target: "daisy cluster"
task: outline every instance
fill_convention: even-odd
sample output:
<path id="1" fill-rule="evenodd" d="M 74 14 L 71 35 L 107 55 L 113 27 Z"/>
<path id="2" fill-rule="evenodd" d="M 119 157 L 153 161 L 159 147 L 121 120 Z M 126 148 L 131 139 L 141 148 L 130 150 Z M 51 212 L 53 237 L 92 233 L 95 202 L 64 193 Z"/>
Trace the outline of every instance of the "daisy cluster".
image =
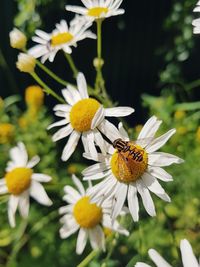
<path id="1" fill-rule="evenodd" d="M 62 225 L 60 232 L 61 238 L 67 238 L 78 231 L 76 250 L 78 254 L 82 253 L 89 239 L 92 248 L 105 250 L 105 239 L 104 228 L 128 236 L 129 232 L 119 223 L 118 218 L 129 213 L 135 222 L 139 221 L 140 198 L 147 213 L 151 216 L 156 216 L 156 209 L 151 195 L 152 193 L 164 201 L 171 202 L 170 198 L 160 183 L 173 181 L 172 176 L 163 168 L 175 164 L 180 164 L 184 160 L 174 155 L 159 151 L 174 134 L 176 130 L 172 129 L 160 136 L 156 136 L 158 129 L 163 122 L 153 115 L 144 125 L 136 140 L 131 140 L 121 121 L 117 126 L 110 122 L 110 117 L 119 118 L 129 116 L 135 111 L 132 107 L 105 107 L 104 104 L 88 93 L 89 86 L 83 73 L 79 72 L 76 77 L 76 85 L 69 84 L 62 90 L 63 102 L 56 105 L 53 109 L 58 120 L 49 126 L 48 130 L 58 128 L 52 136 L 54 142 L 64 140 L 65 144 L 61 157 L 64 162 L 68 161 L 76 149 L 79 142 L 83 144 L 83 157 L 95 163 L 82 171 L 83 181 L 88 181 L 88 189 L 84 187 L 80 179 L 72 174 L 72 178 L 75 188 L 69 185 L 65 185 L 63 199 L 67 204 L 58 210 L 62 216 L 60 221 Z M 36 30 L 35 35 L 32 39 L 37 44 L 30 49 L 22 64 L 18 63 L 19 67 L 24 70 L 26 63 L 32 61 L 29 57 L 40 58 L 43 64 L 46 60 L 53 62 L 58 51 L 62 50 L 68 54 L 72 54 L 72 48 L 77 46 L 78 42 L 86 38 L 96 39 L 96 35 L 89 30 L 93 22 L 102 21 L 109 17 L 123 14 L 124 10 L 120 8 L 122 0 L 82 0 L 83 6 L 75 6 L 67 5 L 65 10 L 77 13 L 74 19 L 68 24 L 64 19 L 59 22 L 51 33 L 47 33 L 41 30 Z M 32 168 L 40 161 L 37 155 L 29 161 L 26 149 L 23 143 L 18 143 L 10 152 L 11 161 L 7 165 L 5 177 L 0 180 L 0 194 L 9 193 L 8 214 L 10 225 L 15 227 L 15 214 L 18 207 L 22 217 L 27 218 L 29 209 L 29 196 L 41 204 L 48 206 L 52 204 L 41 183 L 51 182 L 51 177 L 45 174 L 35 173 Z M 24 49 L 26 38 L 15 29 L 10 35 L 12 47 Z M 150 255 L 157 255 L 150 258 L 159 258 L 156 252 L 150 253 Z M 183 240 L 182 247 L 189 246 L 187 242 Z M 171 266 L 159 262 L 157 266 Z M 143 263 L 138 263 L 137 266 L 149 266 Z"/>

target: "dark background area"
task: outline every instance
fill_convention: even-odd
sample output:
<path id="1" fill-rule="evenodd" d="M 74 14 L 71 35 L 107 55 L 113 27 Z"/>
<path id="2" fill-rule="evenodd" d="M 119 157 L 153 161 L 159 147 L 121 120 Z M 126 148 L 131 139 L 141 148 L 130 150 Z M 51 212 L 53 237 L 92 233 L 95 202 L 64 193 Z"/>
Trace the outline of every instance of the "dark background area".
<path id="1" fill-rule="evenodd" d="M 163 55 L 156 52 L 174 37 L 174 32 L 169 33 L 163 30 L 163 25 L 164 21 L 171 11 L 174 0 L 140 1 L 124 0 L 122 6 L 126 11 L 125 15 L 110 18 L 103 23 L 103 56 L 105 60 L 105 65 L 103 71 L 106 82 L 107 90 L 113 100 L 119 102 L 120 105 L 129 105 L 135 107 L 136 111 L 135 119 L 143 121 L 145 113 L 141 103 L 141 94 L 146 93 L 154 95 L 159 95 L 163 85 L 159 83 L 159 71 L 165 67 L 165 63 L 163 59 Z M 1 0 L 0 19 L 0 47 L 4 57 L 7 62 L 0 70 L 0 88 L 1 96 L 5 97 L 15 93 L 23 94 L 24 90 L 27 85 L 34 84 L 34 82 L 27 74 L 19 73 L 15 66 L 18 51 L 10 48 L 8 35 L 13 26 L 13 19 L 17 11 L 17 5 L 15 1 L 9 0 Z M 94 82 L 95 72 L 92 63 L 93 59 L 96 55 L 96 43 L 92 40 L 87 40 L 79 43 L 78 47 L 74 48 L 72 56 L 77 65 L 78 69 L 84 73 L 87 79 L 91 84 Z M 69 21 L 74 15 L 66 12 L 64 8 L 64 2 L 62 2 L 60 7 L 50 4 L 49 8 L 43 7 L 38 11 L 42 13 L 43 23 L 42 29 L 51 32 L 56 22 L 63 18 Z M 184 76 L 186 80 L 191 81 L 198 78 L 199 70 L 200 69 L 198 43 L 189 59 L 184 62 L 183 67 Z M 69 81 L 73 81 L 71 71 L 61 53 L 59 53 L 53 63 L 46 64 L 60 76 Z M 55 83 L 47 77 L 42 74 L 43 79 L 57 91 L 61 89 L 60 85 Z M 65 1 L 65 3 L 74 4 L 80 4 L 80 0 Z M 48 105 L 52 106 L 55 102 L 49 97 L 46 101 Z M 194 98 L 199 98 L 198 92 Z M 92 30 L 95 31 L 94 25 Z M 30 41 L 29 45 L 33 45 Z"/>

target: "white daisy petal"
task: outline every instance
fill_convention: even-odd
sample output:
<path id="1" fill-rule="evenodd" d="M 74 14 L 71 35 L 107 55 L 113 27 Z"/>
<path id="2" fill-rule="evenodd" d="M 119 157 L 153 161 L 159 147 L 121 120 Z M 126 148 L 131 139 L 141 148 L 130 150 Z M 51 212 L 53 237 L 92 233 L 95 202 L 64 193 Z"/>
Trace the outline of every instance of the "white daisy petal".
<path id="1" fill-rule="evenodd" d="M 27 218 L 29 213 L 30 200 L 29 199 L 29 193 L 30 192 L 26 191 L 20 195 L 19 200 L 19 211 L 20 213 L 23 218 Z"/>
<path id="2" fill-rule="evenodd" d="M 60 236 L 62 239 L 66 239 L 67 238 L 76 232 L 79 228 L 78 224 L 74 224 L 71 228 L 63 227 L 60 229 L 59 234 L 60 232 Z"/>
<path id="3" fill-rule="evenodd" d="M 113 143 L 116 139 L 121 138 L 121 136 L 118 130 L 113 124 L 106 120 L 104 120 L 98 127 L 99 130 L 108 138 L 109 138 Z"/>
<path id="4" fill-rule="evenodd" d="M 77 176 L 73 174 L 72 177 L 73 182 L 76 186 L 82 196 L 86 195 L 85 194 L 85 190 L 81 182 Z"/>
<path id="5" fill-rule="evenodd" d="M 51 181 L 52 179 L 52 177 L 48 175 L 40 173 L 35 173 L 33 174 L 32 175 L 32 179 L 38 182 L 45 182 L 46 183 Z"/>
<path id="6" fill-rule="evenodd" d="M 67 161 L 73 153 L 77 145 L 81 134 L 75 131 L 73 131 L 69 138 L 69 139 L 65 147 L 64 148 L 61 159 L 64 161 Z"/>
<path id="7" fill-rule="evenodd" d="M 149 154 L 148 163 L 149 165 L 158 167 L 167 166 L 171 166 L 169 165 L 176 163 L 174 164 L 179 164 L 184 162 L 183 160 L 178 157 L 168 153 L 160 152 L 156 152 Z"/>
<path id="8" fill-rule="evenodd" d="M 91 127 L 92 130 L 96 128 L 96 126 L 97 128 L 99 124 L 103 121 L 104 117 L 104 109 L 102 105 L 101 105 L 94 116 L 92 120 Z"/>
<path id="9" fill-rule="evenodd" d="M 115 107 L 113 108 L 106 108 L 105 111 L 105 116 L 108 117 L 122 117 L 127 116 L 131 114 L 135 111 L 133 108 L 127 107 Z"/>
<path id="10" fill-rule="evenodd" d="M 71 125 L 72 124 L 68 124 L 68 125 L 62 128 L 55 133 L 52 137 L 53 142 L 59 141 L 60 140 L 64 138 L 69 136 L 73 131 L 73 129 Z"/>
<path id="11" fill-rule="evenodd" d="M 73 205 L 69 204 L 71 205 L 67 205 L 59 208 L 59 214 L 61 215 L 69 212 L 72 213 L 73 211 Z"/>
<path id="12" fill-rule="evenodd" d="M 8 202 L 8 216 L 9 222 L 12 228 L 16 226 L 15 218 L 15 214 L 18 206 L 19 201 L 19 197 L 17 196 L 11 195 Z"/>
<path id="13" fill-rule="evenodd" d="M 52 205 L 52 201 L 49 198 L 43 187 L 39 182 L 32 180 L 30 188 L 30 194 L 32 198 L 33 198 L 38 202 L 43 205 L 48 206 Z"/>
<path id="14" fill-rule="evenodd" d="M 60 104 L 56 105 L 53 109 L 55 111 L 62 111 L 67 113 L 70 112 L 70 111 L 72 107 L 70 105 L 64 104 Z"/>
<path id="15" fill-rule="evenodd" d="M 140 262 L 139 262 L 134 266 L 137 267 L 152 267 L 150 265 Z"/>
<path id="16" fill-rule="evenodd" d="M 155 152 L 157 150 L 163 146 L 171 137 L 171 136 L 175 134 L 176 130 L 174 129 L 173 129 L 169 131 L 163 135 L 155 139 L 146 147 L 146 151 L 149 153 Z"/>
<path id="17" fill-rule="evenodd" d="M 135 222 L 137 222 L 139 219 L 139 206 L 137 194 L 137 189 L 135 185 L 134 184 L 130 184 L 132 185 L 129 185 L 128 190 L 128 206 L 132 217 Z"/>
<path id="18" fill-rule="evenodd" d="M 78 73 L 77 79 L 77 83 L 78 89 L 80 93 L 82 99 L 85 99 L 89 97 L 88 95 L 87 86 L 86 80 L 84 75 L 82 74 L 84 73 Z"/>
<path id="19" fill-rule="evenodd" d="M 89 237 L 91 245 L 91 246 L 94 250 L 97 249 L 103 249 L 101 250 L 105 251 L 105 239 L 104 234 L 102 228 L 98 225 L 94 228 L 89 230 Z"/>
<path id="20" fill-rule="evenodd" d="M 67 89 L 63 89 L 62 92 L 63 96 L 67 103 L 71 105 L 72 107 L 75 103 L 76 104 L 77 101 L 76 100 L 74 97 L 73 93 L 72 95 L 71 92 Z"/>
<path id="21" fill-rule="evenodd" d="M 138 139 L 141 139 L 151 137 L 148 135 L 149 131 L 153 128 L 151 127 L 154 126 L 157 120 L 158 119 L 154 116 L 152 117 L 146 122 L 141 131 L 139 135 L 138 134 Z"/>
<path id="22" fill-rule="evenodd" d="M 126 184 L 122 183 L 121 184 L 121 185 L 117 192 L 116 191 L 115 198 L 115 203 L 113 207 L 112 215 L 111 215 L 113 220 L 119 215 L 121 211 L 123 206 L 126 199 L 128 186 Z"/>
<path id="23" fill-rule="evenodd" d="M 110 164 L 102 163 L 97 163 L 85 169 L 84 170 L 82 173 L 82 175 L 86 176 L 90 176 L 99 172 L 107 170 L 110 166 Z"/>
<path id="24" fill-rule="evenodd" d="M 154 216 L 156 216 L 155 207 L 152 199 L 148 189 L 146 187 L 142 181 L 143 180 L 137 180 L 136 183 L 137 189 L 142 199 L 143 204 L 148 214 L 153 217 Z"/>
<path id="25" fill-rule="evenodd" d="M 159 179 L 165 182 L 173 181 L 173 180 L 172 176 L 163 169 L 159 167 L 153 167 L 149 166 L 148 169 L 148 171 L 150 174 L 158 179 Z"/>
<path id="26" fill-rule="evenodd" d="M 0 186 L 0 195 L 8 193 L 8 189 L 6 185 L 7 184 L 3 184 L 1 185 Z"/>
<path id="27" fill-rule="evenodd" d="M 66 125 L 68 122 L 69 124 L 69 120 L 64 119 L 62 120 L 61 120 L 52 124 L 47 127 L 47 130 L 49 130 L 55 127 Z"/>
<path id="28" fill-rule="evenodd" d="M 89 152 L 93 157 L 97 157 L 97 150 L 95 145 L 94 136 L 94 132 L 92 131 L 88 131 L 86 137 L 87 135 L 87 139 Z"/>
<path id="29" fill-rule="evenodd" d="M 192 248 L 189 242 L 185 239 L 183 240 L 181 240 L 180 247 L 182 258 L 183 263 L 183 267 L 199 267 L 200 265 L 199 265 L 197 260 L 193 253 Z"/>
<path id="30" fill-rule="evenodd" d="M 64 190 L 65 194 L 67 194 L 75 200 L 73 201 L 78 201 L 81 197 L 81 196 L 78 191 L 77 191 L 71 186 L 67 186 L 69 185 L 65 186 L 64 185 Z"/>
<path id="31" fill-rule="evenodd" d="M 157 267 L 173 267 L 165 261 L 160 255 L 158 252 L 153 249 L 150 249 L 148 252 L 150 257 L 154 263 L 155 263 Z"/>
<path id="32" fill-rule="evenodd" d="M 105 156 L 106 154 L 107 147 L 106 143 L 101 134 L 98 130 L 95 129 L 94 132 L 94 138 L 95 142 L 99 147 L 101 151 Z"/>
<path id="33" fill-rule="evenodd" d="M 39 156 L 35 156 L 27 163 L 26 167 L 28 168 L 32 168 L 36 166 L 40 161 L 40 157 Z"/>
<path id="34" fill-rule="evenodd" d="M 84 251 L 87 241 L 88 236 L 88 232 L 87 229 L 80 228 L 82 229 L 79 230 L 76 246 L 76 252 L 78 255 L 82 254 L 83 250 Z"/>
<path id="35" fill-rule="evenodd" d="M 124 128 L 122 123 L 121 122 L 118 124 L 118 128 L 120 133 L 122 137 L 122 139 L 126 140 L 124 141 L 129 141 L 129 137 L 127 132 Z"/>
<path id="36" fill-rule="evenodd" d="M 1 178 L 0 181 L 0 186 L 7 184 L 6 183 L 6 182 L 5 178 Z"/>

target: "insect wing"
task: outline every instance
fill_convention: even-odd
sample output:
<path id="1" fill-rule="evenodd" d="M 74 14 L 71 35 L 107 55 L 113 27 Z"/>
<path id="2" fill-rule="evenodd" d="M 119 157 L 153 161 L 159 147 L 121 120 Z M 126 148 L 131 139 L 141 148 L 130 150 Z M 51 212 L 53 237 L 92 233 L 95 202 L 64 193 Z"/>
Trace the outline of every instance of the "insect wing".
<path id="1" fill-rule="evenodd" d="M 129 141 L 127 142 L 131 145 L 138 145 L 144 148 L 153 141 L 154 138 L 153 137 L 151 138 L 144 138 L 138 139 L 134 141 Z"/>

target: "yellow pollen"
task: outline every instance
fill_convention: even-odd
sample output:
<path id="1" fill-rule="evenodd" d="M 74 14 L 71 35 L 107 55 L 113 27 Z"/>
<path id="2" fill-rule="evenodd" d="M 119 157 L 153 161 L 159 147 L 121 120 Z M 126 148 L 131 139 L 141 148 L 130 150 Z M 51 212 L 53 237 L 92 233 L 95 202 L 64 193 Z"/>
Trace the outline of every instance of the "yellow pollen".
<path id="1" fill-rule="evenodd" d="M 81 227 L 86 228 L 93 228 L 101 222 L 102 218 L 102 209 L 95 204 L 96 203 L 91 203 L 89 197 L 85 196 L 86 197 L 82 197 L 75 205 L 73 211 L 74 216 L 77 222 Z"/>
<path id="2" fill-rule="evenodd" d="M 131 145 L 131 147 L 129 152 L 120 152 L 116 151 L 113 155 L 111 159 L 111 167 L 112 171 L 118 181 L 119 180 L 120 182 L 129 183 L 134 182 L 140 178 L 147 168 L 148 160 L 148 156 L 145 150 L 141 147 L 137 145 Z M 133 151 L 135 152 L 135 155 L 139 155 L 138 158 L 137 156 L 134 160 L 134 155 L 130 155 L 130 151 Z M 142 161 L 139 161 L 139 157 L 140 156 L 140 160 Z"/>
<path id="3" fill-rule="evenodd" d="M 73 128 L 79 132 L 83 132 L 87 131 L 91 129 L 91 124 L 94 117 L 96 113 L 100 106 L 100 104 L 97 100 L 90 98 L 86 99 L 81 100 L 74 105 L 71 110 L 70 115 L 70 121 Z"/>
<path id="4" fill-rule="evenodd" d="M 43 90 L 40 86 L 34 85 L 26 88 L 25 93 L 25 100 L 28 107 L 32 107 L 33 108 L 38 109 L 43 105 L 44 99 L 44 94 Z"/>
<path id="5" fill-rule="evenodd" d="M 108 8 L 104 7 L 95 7 L 88 10 L 88 16 L 97 17 L 99 17 L 103 14 L 101 13 L 106 13 L 110 10 Z"/>
<path id="6" fill-rule="evenodd" d="M 14 133 L 15 129 L 13 125 L 9 123 L 0 123 L 0 144 L 2 144 L 9 143 L 12 139 L 14 137 Z"/>
<path id="7" fill-rule="evenodd" d="M 31 169 L 23 167 L 19 168 L 16 168 L 6 174 L 5 178 L 6 180 L 6 184 L 8 188 L 8 190 L 11 194 L 18 195 L 22 193 L 27 189 L 29 188 L 31 181 L 31 176 L 33 172 Z"/>
<path id="8" fill-rule="evenodd" d="M 67 32 L 63 33 L 59 33 L 55 35 L 52 36 L 51 40 L 51 44 L 52 46 L 56 46 L 64 44 L 70 42 L 74 37 L 71 33 Z"/>

